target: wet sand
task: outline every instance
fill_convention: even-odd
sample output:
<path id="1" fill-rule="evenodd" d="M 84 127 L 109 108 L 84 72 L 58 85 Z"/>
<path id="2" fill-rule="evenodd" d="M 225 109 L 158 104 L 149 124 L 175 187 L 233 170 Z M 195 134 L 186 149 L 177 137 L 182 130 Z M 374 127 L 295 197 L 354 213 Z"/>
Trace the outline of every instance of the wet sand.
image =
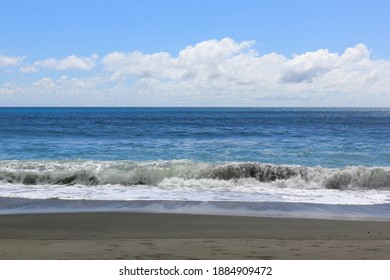
<path id="1" fill-rule="evenodd" d="M 283 259 L 287 260 L 294 259 L 390 259 L 390 222 L 352 221 L 328 220 L 225 216 L 169 214 L 119 213 L 72 213 L 68 214 L 42 214 L 0 215 L 0 259 Z"/>

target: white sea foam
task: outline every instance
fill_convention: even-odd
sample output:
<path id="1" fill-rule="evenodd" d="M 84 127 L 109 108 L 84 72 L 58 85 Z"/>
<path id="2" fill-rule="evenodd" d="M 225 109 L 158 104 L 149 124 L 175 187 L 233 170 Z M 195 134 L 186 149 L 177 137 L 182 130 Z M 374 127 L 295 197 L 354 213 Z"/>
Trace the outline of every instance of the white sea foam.
<path id="1" fill-rule="evenodd" d="M 311 167 L 254 163 L 237 163 L 233 162 L 216 164 L 202 163 L 184 160 L 158 161 L 138 162 L 116 161 L 0 161 L 0 196 L 39 199 L 55 198 L 64 199 L 108 200 L 155 200 L 202 201 L 287 202 L 303 202 L 333 204 L 354 204 L 358 205 L 390 203 L 390 167 L 372 167 L 354 166 L 338 168 Z"/>

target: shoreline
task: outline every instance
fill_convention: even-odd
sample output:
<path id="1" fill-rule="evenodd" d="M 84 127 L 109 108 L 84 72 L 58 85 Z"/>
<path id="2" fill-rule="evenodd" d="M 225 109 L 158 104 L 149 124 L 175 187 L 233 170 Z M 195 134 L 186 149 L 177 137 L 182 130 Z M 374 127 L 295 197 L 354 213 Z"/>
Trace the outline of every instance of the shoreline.
<path id="1" fill-rule="evenodd" d="M 330 204 L 303 202 L 262 201 L 260 202 L 227 201 L 155 200 L 101 200 L 47 199 L 37 199 L 10 197 L 0 197 L 0 215 L 46 214 L 76 213 L 132 213 L 139 214 L 143 213 L 156 214 L 179 214 L 246 217 L 300 219 L 342 220 L 355 221 L 386 221 L 390 222 L 390 203 L 380 204 L 357 205 L 349 204 Z"/>
<path id="2" fill-rule="evenodd" d="M 284 218 L 203 215 L 191 214 L 174 214 L 106 212 L 87 213 L 16 214 L 8 215 L 0 215 L 0 259 L 150 259 L 353 259 L 390 259 L 390 222 L 380 221 L 362 221 Z"/>

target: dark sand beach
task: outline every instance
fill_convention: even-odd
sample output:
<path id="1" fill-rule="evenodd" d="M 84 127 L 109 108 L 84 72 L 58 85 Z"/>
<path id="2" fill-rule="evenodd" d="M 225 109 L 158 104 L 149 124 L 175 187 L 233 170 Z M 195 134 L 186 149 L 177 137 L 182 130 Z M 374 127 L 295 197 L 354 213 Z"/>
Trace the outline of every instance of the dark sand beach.
<path id="1" fill-rule="evenodd" d="M 390 259 L 390 222 L 353 221 L 248 217 L 174 214 L 114 213 L 72 213 L 68 214 L 40 214 L 0 215 L 0 259 L 272 259 L 327 259 Z"/>

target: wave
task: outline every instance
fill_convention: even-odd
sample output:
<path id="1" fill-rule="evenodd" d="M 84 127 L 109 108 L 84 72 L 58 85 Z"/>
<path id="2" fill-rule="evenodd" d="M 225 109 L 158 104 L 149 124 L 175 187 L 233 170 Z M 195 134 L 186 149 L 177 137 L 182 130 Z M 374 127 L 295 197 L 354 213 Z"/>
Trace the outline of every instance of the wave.
<path id="1" fill-rule="evenodd" d="M 185 160 L 173 160 L 171 161 L 147 161 L 143 162 L 121 161 L 0 161 L 0 183 L 6 184 L 41 185 L 82 185 L 86 186 L 109 185 L 122 185 L 126 186 L 137 185 L 157 185 L 171 182 L 175 179 L 183 181 L 190 180 L 200 182 L 205 179 L 217 181 L 229 181 L 238 182 L 250 179 L 255 182 L 272 185 L 283 188 L 289 187 L 339 189 L 390 189 L 390 167 L 377 167 L 349 166 L 342 168 L 311 167 L 288 165 L 276 165 L 251 162 L 231 162 L 215 164 L 196 162 Z"/>

